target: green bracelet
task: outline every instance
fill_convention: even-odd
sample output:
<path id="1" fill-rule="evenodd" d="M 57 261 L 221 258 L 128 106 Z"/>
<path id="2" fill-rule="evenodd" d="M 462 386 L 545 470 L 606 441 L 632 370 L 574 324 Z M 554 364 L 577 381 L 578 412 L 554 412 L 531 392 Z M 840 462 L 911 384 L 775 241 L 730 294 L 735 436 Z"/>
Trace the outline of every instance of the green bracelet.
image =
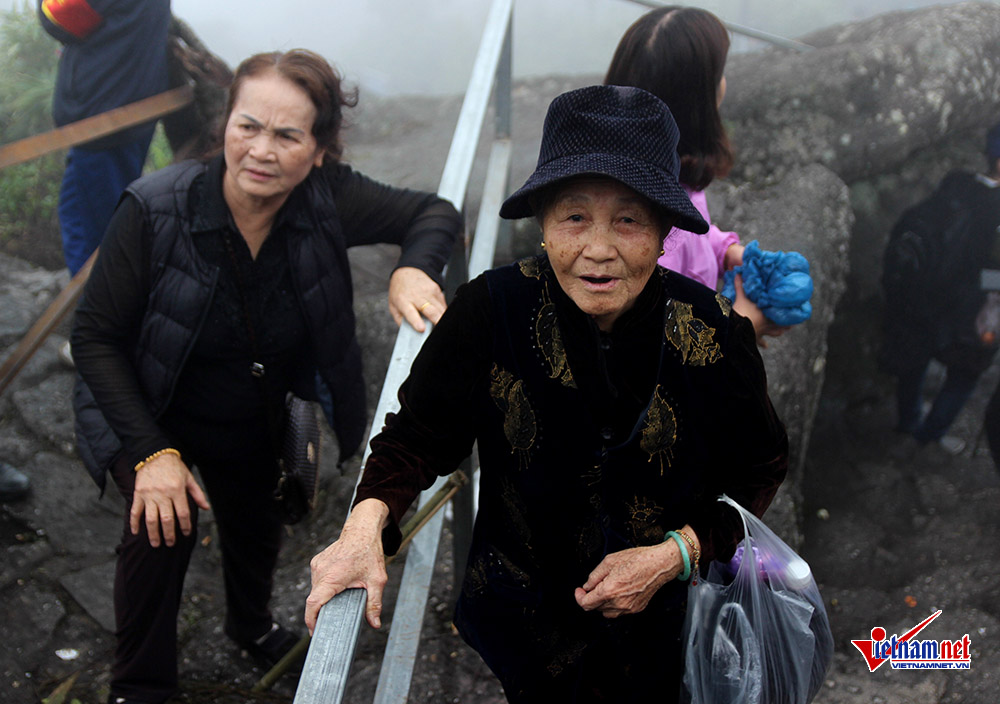
<path id="1" fill-rule="evenodd" d="M 677 532 L 671 530 L 666 533 L 664 540 L 673 539 L 677 544 L 684 563 L 684 570 L 676 578 L 683 581 L 688 580 L 691 575 L 691 565 L 688 550 L 684 540 Z"/>

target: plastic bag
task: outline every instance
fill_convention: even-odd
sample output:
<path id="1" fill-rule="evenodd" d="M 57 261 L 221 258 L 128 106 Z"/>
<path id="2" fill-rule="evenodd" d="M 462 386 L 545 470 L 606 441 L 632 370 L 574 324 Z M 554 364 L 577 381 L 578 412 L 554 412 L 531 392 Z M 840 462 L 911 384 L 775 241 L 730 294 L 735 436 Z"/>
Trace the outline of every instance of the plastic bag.
<path id="1" fill-rule="evenodd" d="M 755 239 L 744 248 L 742 264 L 724 273 L 722 294 L 731 300 L 735 300 L 735 275 L 741 275 L 745 294 L 761 311 L 768 319 L 781 326 L 790 326 L 804 322 L 811 317 L 812 309 L 810 300 L 813 292 L 813 283 L 808 260 L 798 252 L 770 251 L 762 250 Z"/>
<path id="2" fill-rule="evenodd" d="M 746 534 L 731 562 L 711 562 L 706 578 L 691 580 L 684 634 L 686 646 L 684 684 L 692 704 L 807 704 L 821 687 L 833 655 L 833 640 L 823 602 L 807 563 L 755 516 L 725 495 L 720 498 L 741 513 Z"/>

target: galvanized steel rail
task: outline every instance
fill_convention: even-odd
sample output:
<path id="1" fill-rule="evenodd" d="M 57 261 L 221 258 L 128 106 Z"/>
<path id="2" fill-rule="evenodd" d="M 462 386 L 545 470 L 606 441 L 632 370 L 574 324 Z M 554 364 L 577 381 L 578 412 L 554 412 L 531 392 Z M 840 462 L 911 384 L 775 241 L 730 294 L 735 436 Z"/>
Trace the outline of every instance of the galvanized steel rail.
<path id="1" fill-rule="evenodd" d="M 496 213 L 507 189 L 510 161 L 511 20 L 514 0 L 493 0 L 437 193 L 463 210 L 472 168 L 494 83 L 497 140 L 492 149 L 472 251 L 473 277 L 492 265 L 499 229 Z M 438 512 L 410 544 L 375 698 L 375 703 L 406 702 L 443 518 Z M 293 704 L 337 704 L 342 701 L 365 609 L 365 591 L 351 588 L 334 598 L 321 609 Z M 377 433 L 386 414 L 398 410 L 397 390 L 408 373 L 412 361 L 431 329 L 419 334 L 406 323 L 400 327 L 376 411 L 372 434 Z M 466 498 L 463 508 L 456 508 L 457 524 L 471 526 L 471 500 Z M 420 496 L 423 505 L 446 479 L 442 479 Z M 464 560 L 465 549 L 456 546 L 456 558 Z M 468 536 L 463 536 L 456 543 L 467 545 Z M 370 451 L 366 447 L 365 462 Z"/>

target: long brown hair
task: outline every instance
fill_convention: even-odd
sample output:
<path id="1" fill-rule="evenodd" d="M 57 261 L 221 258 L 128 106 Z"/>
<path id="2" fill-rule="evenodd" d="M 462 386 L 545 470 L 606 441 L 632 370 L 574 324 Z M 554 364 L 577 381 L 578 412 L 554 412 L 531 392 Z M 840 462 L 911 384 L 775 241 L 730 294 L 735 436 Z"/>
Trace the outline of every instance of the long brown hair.
<path id="1" fill-rule="evenodd" d="M 667 104 L 681 132 L 678 150 L 681 160 L 680 181 L 695 190 L 703 190 L 714 178 L 726 176 L 732 167 L 733 153 L 718 110 L 718 92 L 730 44 L 728 32 L 717 16 L 701 8 L 666 6 L 651 11 L 639 18 L 624 34 L 617 48 L 604 81 L 606 85 L 635 86 L 654 94 Z"/>
<path id="2" fill-rule="evenodd" d="M 356 91 L 345 91 L 342 85 L 342 77 L 322 56 L 306 49 L 295 49 L 285 52 L 273 52 L 257 54 L 243 61 L 236 70 L 230 86 L 224 120 L 229 117 L 244 81 L 272 69 L 302 88 L 315 106 L 317 114 L 312 129 L 312 134 L 320 148 L 333 160 L 338 160 L 344 150 L 340 139 L 343 122 L 343 107 L 353 107 L 357 102 Z"/>

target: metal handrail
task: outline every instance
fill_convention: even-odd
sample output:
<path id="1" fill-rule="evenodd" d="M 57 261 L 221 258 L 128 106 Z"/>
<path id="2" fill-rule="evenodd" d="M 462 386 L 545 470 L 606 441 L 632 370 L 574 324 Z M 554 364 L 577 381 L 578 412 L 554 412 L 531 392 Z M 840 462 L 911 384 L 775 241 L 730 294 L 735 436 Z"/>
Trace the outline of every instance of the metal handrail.
<path id="1" fill-rule="evenodd" d="M 801 42 L 753 28 L 720 19 L 724 26 L 731 32 L 769 43 L 784 48 L 802 52 L 813 51 L 815 47 Z M 669 3 L 658 0 L 627 0 L 630 2 L 652 8 L 659 8 L 675 3 Z"/>
<path id="2" fill-rule="evenodd" d="M 0 169 L 24 163 L 61 150 L 84 144 L 93 140 L 111 135 L 131 127 L 151 122 L 185 108 L 194 101 L 194 88 L 187 84 L 53 129 L 43 133 L 31 136 L 0 146 Z"/>
<path id="3" fill-rule="evenodd" d="M 513 0 L 493 0 L 437 193 L 461 209 L 464 205 L 474 160 L 493 87 L 496 83 L 496 144 L 491 153 L 482 205 L 492 208 L 494 225 L 486 226 L 482 206 L 472 250 L 477 270 L 491 266 L 498 230 L 494 208 L 491 203 L 506 190 L 510 164 L 510 41 Z M 347 589 L 321 608 L 293 703 L 298 704 L 337 704 L 342 701 L 364 613 L 366 596 L 363 589 Z M 441 527 L 441 514 L 437 514 L 415 539 L 408 556 L 387 649 L 394 649 L 383 659 L 383 674 L 387 667 L 398 667 L 398 674 L 380 676 L 375 702 L 406 701 L 429 583 Z M 376 420 L 399 409 L 398 389 L 408 373 L 412 361 L 430 332 L 431 325 L 421 334 L 405 323 L 399 330 L 375 414 Z M 438 489 L 442 479 L 421 495 L 421 505 Z M 372 436 L 380 430 L 380 422 L 373 423 Z M 371 451 L 368 445 L 363 460 L 363 465 Z M 406 624 L 396 632 L 397 623 Z"/>

